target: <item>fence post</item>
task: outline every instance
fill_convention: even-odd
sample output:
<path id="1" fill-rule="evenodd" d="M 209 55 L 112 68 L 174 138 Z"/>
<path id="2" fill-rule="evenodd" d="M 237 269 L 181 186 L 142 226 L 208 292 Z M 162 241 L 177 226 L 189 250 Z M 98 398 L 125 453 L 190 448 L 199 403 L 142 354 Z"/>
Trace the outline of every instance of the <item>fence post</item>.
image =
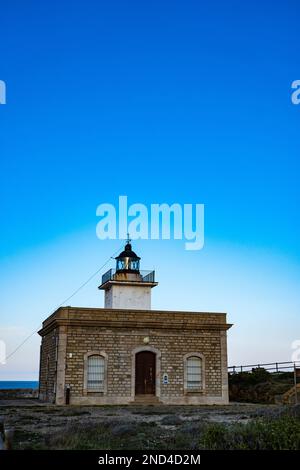
<path id="1" fill-rule="evenodd" d="M 297 406 L 298 402 L 297 385 L 297 372 L 296 365 L 294 362 L 294 378 L 295 394 L 295 403 Z"/>
<path id="2" fill-rule="evenodd" d="M 14 431 L 13 429 L 7 429 L 4 431 L 5 441 L 4 439 L 5 449 L 8 450 L 12 450 L 12 445 L 13 441 Z"/>
<path id="3" fill-rule="evenodd" d="M 0 420 L 0 450 L 12 450 L 12 445 L 13 441 L 14 431 L 12 428 L 5 429 L 4 422 L 1 418 Z"/>
<path id="4" fill-rule="evenodd" d="M 70 386 L 66 386 L 66 394 L 65 401 L 66 405 L 69 405 L 70 403 Z"/>
<path id="5" fill-rule="evenodd" d="M 2 419 L 0 417 L 0 450 L 4 450 L 5 449 L 4 444 L 4 423 Z"/>

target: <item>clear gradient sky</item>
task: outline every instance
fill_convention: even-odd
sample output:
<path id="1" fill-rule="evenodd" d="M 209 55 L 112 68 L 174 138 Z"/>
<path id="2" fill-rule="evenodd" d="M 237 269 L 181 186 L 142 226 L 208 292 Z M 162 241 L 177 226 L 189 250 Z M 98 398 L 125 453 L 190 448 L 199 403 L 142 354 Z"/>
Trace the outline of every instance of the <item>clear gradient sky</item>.
<path id="1" fill-rule="evenodd" d="M 233 327 L 229 332 L 229 364 L 291 360 L 291 341 L 300 338 L 300 259 L 299 182 L 300 106 L 291 104 L 291 82 L 300 78 L 300 38 L 297 0 L 274 2 L 265 0 L 244 2 L 235 0 L 209 2 L 187 1 L 33 1 L 0 2 L 1 12 L 0 47 L 0 78 L 7 84 L 7 104 L 0 106 L 1 211 L 0 276 L 0 337 L 6 341 L 8 354 L 66 297 L 83 282 L 121 245 L 120 241 L 101 241 L 96 238 L 96 206 L 105 202 L 116 204 L 119 195 L 127 195 L 130 203 L 205 203 L 205 248 L 197 252 L 186 252 L 182 241 L 137 241 L 134 245 L 145 269 L 155 267 L 160 285 L 153 290 L 153 308 L 206 311 L 226 311 Z M 38 375 L 39 337 L 35 334 L 0 370 L 0 380 L 35 379 Z M 100 275 L 69 302 L 79 306 L 103 306 L 102 292 L 97 291 Z"/>

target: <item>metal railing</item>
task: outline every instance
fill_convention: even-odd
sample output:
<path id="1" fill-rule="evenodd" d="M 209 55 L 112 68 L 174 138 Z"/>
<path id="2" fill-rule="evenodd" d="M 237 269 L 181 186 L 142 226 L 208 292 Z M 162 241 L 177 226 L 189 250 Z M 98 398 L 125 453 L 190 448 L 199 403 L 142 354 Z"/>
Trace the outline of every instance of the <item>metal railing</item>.
<path id="1" fill-rule="evenodd" d="M 252 372 L 253 367 L 254 368 L 262 368 L 268 371 L 276 372 L 293 371 L 295 367 L 299 367 L 300 365 L 300 361 L 290 361 L 286 362 L 279 362 L 259 364 L 242 365 L 238 366 L 232 366 L 228 367 L 228 371 L 231 375 L 232 374 L 240 372 Z"/>
<path id="2" fill-rule="evenodd" d="M 146 282 L 144 283 L 151 282 L 155 282 L 155 272 L 154 270 L 152 271 L 139 271 L 140 277 L 137 282 Z M 117 269 L 109 269 L 102 277 L 102 285 L 110 280 L 115 280 L 116 270 Z"/>

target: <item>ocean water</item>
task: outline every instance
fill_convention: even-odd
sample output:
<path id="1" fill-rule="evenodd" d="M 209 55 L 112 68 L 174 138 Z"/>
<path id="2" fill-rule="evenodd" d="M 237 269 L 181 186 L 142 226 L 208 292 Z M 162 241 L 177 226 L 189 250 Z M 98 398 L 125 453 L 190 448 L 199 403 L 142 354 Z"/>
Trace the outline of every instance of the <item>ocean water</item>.
<path id="1" fill-rule="evenodd" d="M 0 389 L 11 389 L 26 388 L 30 388 L 37 389 L 39 384 L 39 382 L 37 381 L 0 381 Z"/>

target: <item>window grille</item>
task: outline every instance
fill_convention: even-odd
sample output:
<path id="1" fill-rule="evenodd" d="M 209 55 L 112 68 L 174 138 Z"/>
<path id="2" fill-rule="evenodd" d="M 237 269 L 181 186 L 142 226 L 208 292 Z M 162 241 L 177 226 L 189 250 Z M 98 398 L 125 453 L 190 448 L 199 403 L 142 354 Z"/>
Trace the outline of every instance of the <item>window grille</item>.
<path id="1" fill-rule="evenodd" d="M 191 390 L 196 389 L 198 389 L 202 387 L 202 360 L 198 357 L 194 356 L 187 358 L 187 388 Z"/>
<path id="2" fill-rule="evenodd" d="M 88 357 L 88 361 L 87 382 L 87 386 L 88 390 L 92 390 L 103 391 L 104 387 L 104 371 L 105 361 L 103 357 L 99 355 L 93 355 Z"/>

